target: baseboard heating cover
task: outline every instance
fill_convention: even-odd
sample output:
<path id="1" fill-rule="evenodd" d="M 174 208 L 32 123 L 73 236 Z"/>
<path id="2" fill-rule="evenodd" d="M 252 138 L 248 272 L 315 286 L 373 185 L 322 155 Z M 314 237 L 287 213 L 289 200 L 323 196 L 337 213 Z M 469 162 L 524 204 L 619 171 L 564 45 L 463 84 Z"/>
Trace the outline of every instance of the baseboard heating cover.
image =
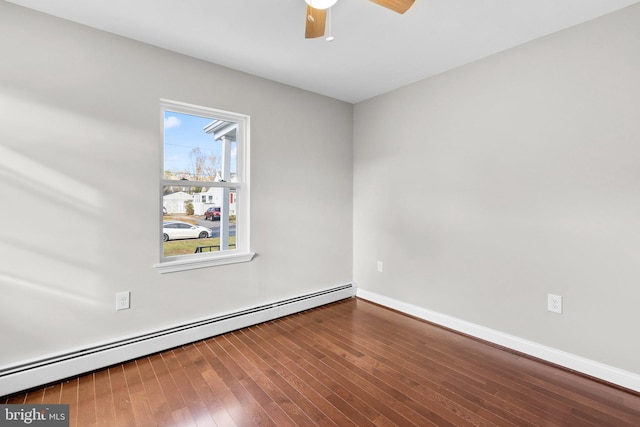
<path id="1" fill-rule="evenodd" d="M 6 395 L 67 378 L 168 349 L 296 313 L 355 296 L 356 290 L 352 283 L 238 311 L 231 313 L 175 326 L 116 341 L 25 362 L 16 365 L 0 367 L 0 396 Z"/>

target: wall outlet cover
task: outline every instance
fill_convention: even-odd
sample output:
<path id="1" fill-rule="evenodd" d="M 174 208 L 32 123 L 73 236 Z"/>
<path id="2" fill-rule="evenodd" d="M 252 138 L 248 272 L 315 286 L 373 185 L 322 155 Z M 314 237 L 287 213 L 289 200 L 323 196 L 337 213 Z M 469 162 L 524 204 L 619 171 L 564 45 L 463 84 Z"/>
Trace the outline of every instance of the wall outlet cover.
<path id="1" fill-rule="evenodd" d="M 116 293 L 116 311 L 128 309 L 130 308 L 130 291 L 123 291 L 125 292 L 120 292 Z"/>
<path id="2" fill-rule="evenodd" d="M 555 313 L 562 314 L 563 306 L 562 296 L 552 294 L 548 294 L 548 301 L 547 310 Z"/>

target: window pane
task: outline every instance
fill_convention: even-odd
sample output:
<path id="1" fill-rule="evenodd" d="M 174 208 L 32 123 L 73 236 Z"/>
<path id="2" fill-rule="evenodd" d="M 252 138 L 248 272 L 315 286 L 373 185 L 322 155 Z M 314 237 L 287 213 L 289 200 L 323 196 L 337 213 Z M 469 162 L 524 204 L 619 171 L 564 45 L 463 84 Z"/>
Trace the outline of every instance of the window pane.
<path id="1" fill-rule="evenodd" d="M 164 115 L 164 180 L 173 180 L 204 181 L 214 182 L 218 181 L 237 182 L 237 123 L 218 119 L 214 117 L 205 117 L 165 110 Z"/>
<path id="2" fill-rule="evenodd" d="M 160 272 L 172 272 L 233 263 L 250 261 L 254 254 L 250 252 L 249 231 L 249 193 L 247 164 L 249 148 L 249 116 L 216 109 L 161 99 L 162 117 L 164 123 L 163 140 L 163 154 L 161 180 L 163 226 L 159 234 L 163 241 L 160 253 L 160 263 L 156 265 Z M 243 201 L 239 205 L 238 198 Z"/>
<path id="3" fill-rule="evenodd" d="M 236 210 L 238 199 L 238 189 L 213 186 L 207 187 L 164 185 L 163 190 L 163 256 L 177 256 L 236 249 Z"/>

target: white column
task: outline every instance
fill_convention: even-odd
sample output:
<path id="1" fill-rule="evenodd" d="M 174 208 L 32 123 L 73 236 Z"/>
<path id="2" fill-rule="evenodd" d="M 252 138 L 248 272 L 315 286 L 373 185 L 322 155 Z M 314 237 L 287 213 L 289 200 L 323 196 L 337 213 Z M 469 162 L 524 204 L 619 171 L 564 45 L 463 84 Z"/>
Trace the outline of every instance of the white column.
<path id="1" fill-rule="evenodd" d="M 230 222 L 229 218 L 230 204 L 230 189 L 226 187 L 222 189 L 221 217 L 220 218 L 220 251 L 229 249 L 229 236 Z M 222 149 L 222 166 L 221 177 L 223 181 L 230 182 L 231 140 L 225 136 L 221 137 Z"/>

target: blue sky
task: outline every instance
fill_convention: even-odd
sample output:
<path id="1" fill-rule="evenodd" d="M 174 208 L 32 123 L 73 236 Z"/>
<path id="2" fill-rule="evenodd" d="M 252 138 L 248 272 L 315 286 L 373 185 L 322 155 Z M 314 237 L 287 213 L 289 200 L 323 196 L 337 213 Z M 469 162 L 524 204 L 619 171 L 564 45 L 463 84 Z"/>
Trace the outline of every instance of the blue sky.
<path id="1" fill-rule="evenodd" d="M 204 127 L 213 121 L 214 119 L 169 111 L 164 111 L 164 170 L 169 170 L 177 172 L 190 172 L 192 168 L 190 154 L 193 148 L 199 147 L 202 153 L 208 156 L 215 156 L 219 159 L 221 156 L 221 141 L 214 141 L 213 135 L 207 134 L 203 131 Z"/>

